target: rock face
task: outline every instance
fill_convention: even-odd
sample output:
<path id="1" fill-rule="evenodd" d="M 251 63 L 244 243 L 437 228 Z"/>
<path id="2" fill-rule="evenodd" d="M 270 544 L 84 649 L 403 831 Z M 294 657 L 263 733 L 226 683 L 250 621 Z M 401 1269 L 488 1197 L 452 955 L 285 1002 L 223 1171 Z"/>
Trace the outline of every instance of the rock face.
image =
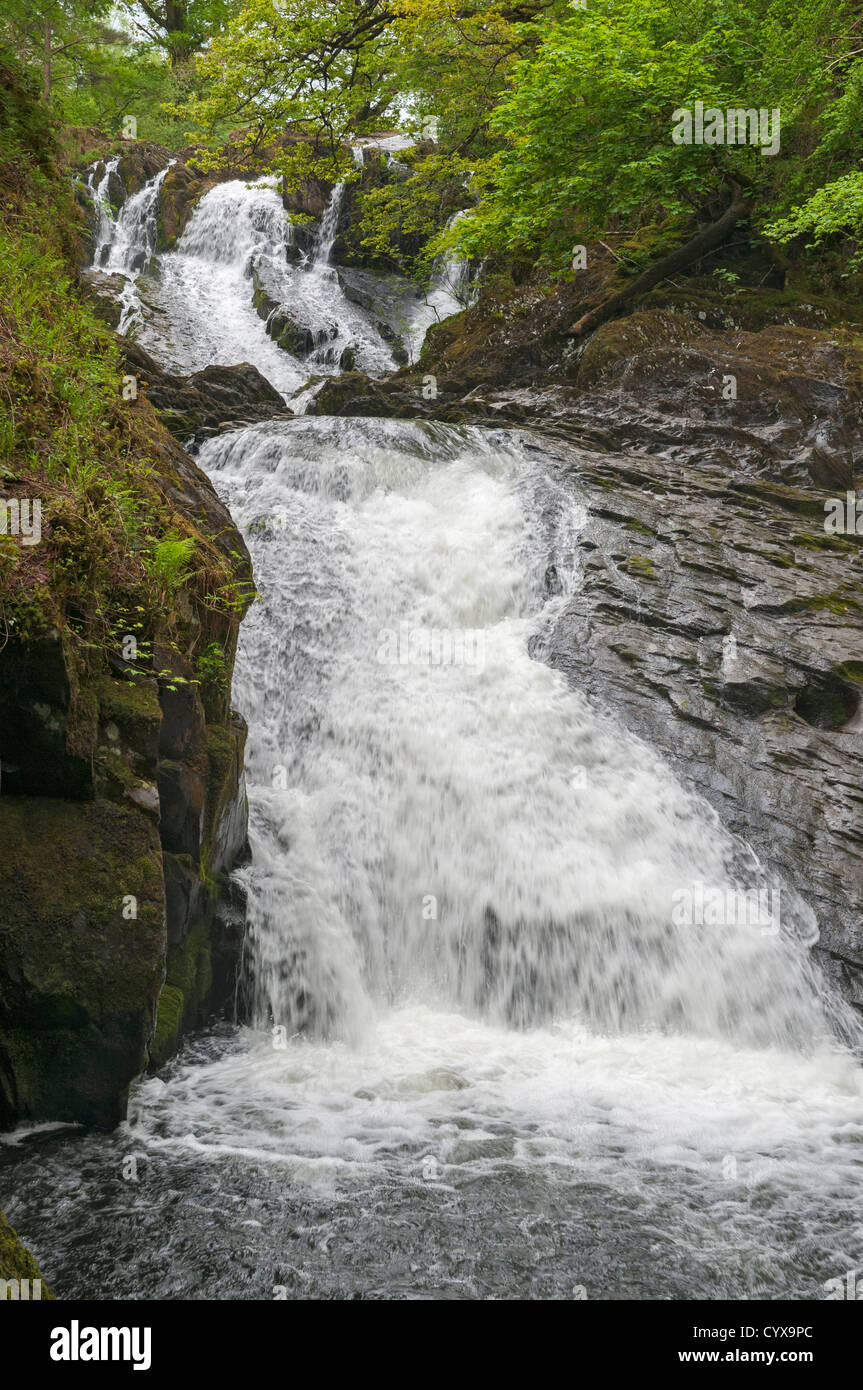
<path id="1" fill-rule="evenodd" d="M 140 191 L 148 181 L 165 168 L 171 157 L 168 150 L 152 142 L 130 142 L 128 150 L 119 161 L 117 171 L 128 197 Z"/>
<path id="2" fill-rule="evenodd" d="M 855 1003 L 863 1006 L 863 555 L 858 539 L 824 536 L 823 511 L 810 493 L 709 467 L 660 459 L 578 451 L 562 466 L 574 492 L 588 504 L 588 522 L 576 539 L 583 581 L 565 609 L 550 644 L 550 661 L 660 751 L 713 804 L 725 824 L 752 845 L 765 865 L 803 893 L 821 923 L 819 951 Z"/>
<path id="3" fill-rule="evenodd" d="M 216 177 L 203 175 L 184 163 L 178 162 L 170 168 L 160 188 L 159 223 L 157 250 L 162 251 L 173 249 L 183 232 L 198 202 L 219 181 Z"/>
<path id="4" fill-rule="evenodd" d="M 126 288 L 127 283 L 124 276 L 118 274 L 110 275 L 91 270 L 80 272 L 80 280 L 83 293 L 95 315 L 110 328 L 115 329 L 119 326 L 122 316 L 122 306 L 120 298 Z"/>
<path id="5" fill-rule="evenodd" d="M 10 638 L 0 652 L 0 841 L 5 849 L 0 864 L 0 1129 L 22 1121 L 65 1120 L 106 1128 L 124 1118 L 128 1085 L 148 1065 L 170 1057 L 183 1031 L 201 1023 L 209 1013 L 231 1007 L 242 945 L 243 909 L 226 877 L 246 850 L 246 810 L 242 770 L 245 726 L 228 704 L 238 619 L 181 588 L 175 597 L 177 624 L 167 626 L 144 665 L 121 643 L 104 671 L 83 674 L 66 632 L 50 631 L 38 639 Z M 250 567 L 244 543 L 208 480 L 188 456 L 153 424 L 150 455 L 164 495 L 192 528 L 248 579 Z"/>
<path id="6" fill-rule="evenodd" d="M 253 303 L 260 318 L 265 321 L 267 333 L 282 349 L 301 359 L 306 357 L 316 349 L 323 347 L 338 336 L 338 326 L 332 319 L 311 323 L 302 321 L 293 308 L 282 301 L 283 288 L 278 278 L 264 263 L 252 270 Z"/>
<path id="7" fill-rule="evenodd" d="M 526 283 L 433 328 L 419 364 L 380 382 L 355 372 L 324 383 L 311 408 L 321 414 L 416 416 L 526 426 L 543 435 L 568 492 L 587 506 L 587 521 L 573 542 L 581 578 L 541 656 L 660 751 L 715 807 L 723 822 L 752 845 L 766 867 L 803 896 L 819 917 L 821 961 L 851 999 L 863 1008 L 863 562 L 860 536 L 825 532 L 825 501 L 861 484 L 863 359 L 853 327 L 824 326 L 837 307 L 791 295 L 755 292 L 722 301 L 696 283 L 650 295 L 626 318 L 606 324 L 584 343 L 567 337 L 567 328 L 596 297 L 596 281 L 583 290 L 570 284 L 552 296 Z"/>
<path id="8" fill-rule="evenodd" d="M 147 352 L 133 340 L 121 338 L 127 372 L 136 376 L 140 390 L 159 411 L 161 421 L 176 438 L 187 441 L 191 438 L 198 442 L 227 426 L 250 423 L 290 413 L 283 398 L 255 367 L 247 363 L 229 367 L 213 365 L 187 377 L 177 376 L 163 370 Z"/>

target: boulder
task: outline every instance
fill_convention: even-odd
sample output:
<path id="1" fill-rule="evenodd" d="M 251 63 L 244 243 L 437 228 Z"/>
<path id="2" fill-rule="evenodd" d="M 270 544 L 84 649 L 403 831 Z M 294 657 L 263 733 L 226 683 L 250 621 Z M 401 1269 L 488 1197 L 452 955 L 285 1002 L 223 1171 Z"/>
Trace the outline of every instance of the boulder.
<path id="1" fill-rule="evenodd" d="M 230 366 L 212 365 L 185 378 L 163 371 L 143 348 L 132 340 L 120 338 L 127 372 L 136 376 L 140 390 L 159 411 L 164 425 L 178 438 L 199 440 L 217 432 L 227 424 L 250 423 L 290 413 L 282 396 L 255 367 L 247 363 Z"/>
<path id="2" fill-rule="evenodd" d="M 157 248 L 159 252 L 174 248 L 201 198 L 220 181 L 216 176 L 203 174 L 178 161 L 170 168 L 161 185 L 159 206 Z"/>
<path id="3" fill-rule="evenodd" d="M 85 270 L 80 273 L 79 280 L 83 294 L 97 318 L 111 328 L 116 329 L 121 322 L 123 309 L 120 297 L 126 289 L 128 283 L 124 275 L 118 274 L 109 275 L 96 270 Z"/>

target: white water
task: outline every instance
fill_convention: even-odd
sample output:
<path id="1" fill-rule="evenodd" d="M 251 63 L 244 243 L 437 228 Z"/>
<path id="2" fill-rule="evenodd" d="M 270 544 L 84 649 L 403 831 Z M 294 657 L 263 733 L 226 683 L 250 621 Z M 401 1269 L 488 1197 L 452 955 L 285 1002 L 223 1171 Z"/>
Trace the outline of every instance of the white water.
<path id="1" fill-rule="evenodd" d="M 109 1139 L 52 1141 L 26 1162 L 10 1215 L 69 1291 L 136 1297 L 396 1297 L 569 1297 L 580 1287 L 592 1298 L 824 1298 L 826 1281 L 863 1267 L 863 1079 L 836 1035 L 856 1036 L 856 1024 L 826 991 L 805 950 L 817 924 L 783 884 L 783 930 L 674 925 L 671 896 L 699 879 L 714 886 L 767 884 L 756 862 L 648 749 L 580 698 L 543 660 L 561 607 L 580 580 L 573 541 L 585 517 L 570 467 L 525 435 L 398 422 L 313 419 L 250 427 L 208 442 L 200 457 L 248 538 L 261 597 L 243 624 L 233 701 L 249 718 L 248 774 L 253 862 L 245 869 L 254 1027 L 192 1043 L 174 1065 L 136 1088 L 130 1123 Z M 392 642 L 431 630 L 471 634 L 468 662 L 436 666 Z M 224 243 L 190 226 L 186 257 L 235 266 L 226 217 Z M 120 1181 L 125 1155 L 139 1155 L 140 1185 Z M 554 565 L 564 593 L 545 598 L 548 566 Z"/>
<path id="2" fill-rule="evenodd" d="M 137 1086 L 130 1122 L 110 1139 L 55 1141 L 27 1160 L 12 1216 L 73 1289 L 109 1288 L 120 1297 L 321 1297 L 566 1298 L 582 1287 L 590 1298 L 826 1298 L 828 1282 L 862 1266 L 863 1079 L 855 1059 L 831 1037 L 829 1018 L 852 1029 L 795 940 L 812 936 L 812 916 L 799 904 L 776 938 L 753 928 L 682 928 L 671 923 L 671 892 L 699 877 L 713 884 L 759 881 L 757 864 L 644 746 L 592 709 L 527 648 L 541 654 L 567 593 L 579 583 L 572 545 L 584 515 L 568 470 L 524 436 L 401 422 L 310 419 L 251 427 L 208 442 L 200 457 L 248 537 L 262 598 L 244 622 L 233 699 L 249 718 L 248 774 L 253 862 L 242 874 L 247 887 L 255 1027 L 193 1043 L 171 1068 Z M 379 661 L 399 627 L 480 631 L 482 661 L 454 666 Z M 543 576 L 552 562 L 565 592 L 545 600 Z M 119 1179 L 126 1155 L 141 1164 L 138 1185 Z M 51 1220 L 40 1240 L 40 1192 Z M 490 940 L 487 907 L 500 924 Z"/>
<path id="3" fill-rule="evenodd" d="M 167 168 L 126 201 L 115 221 L 107 210 L 108 183 L 120 160 L 109 160 L 98 186 L 90 180 L 99 217 L 94 268 L 126 278 L 120 332 L 132 332 L 167 369 L 189 374 L 212 364 L 252 362 L 300 413 L 310 394 L 298 395 L 311 377 L 333 375 L 345 348 L 353 351 L 355 368 L 376 376 L 395 369 L 392 347 L 377 330 L 376 315 L 347 299 L 340 286 L 338 270 L 330 264 L 346 184 L 337 184 L 321 221 L 314 256 L 289 261 L 284 248 L 293 244 L 293 230 L 272 180 L 232 181 L 217 185 L 199 202 L 174 251 L 156 255 L 158 200 Z M 463 308 L 467 291 L 467 263 L 452 257 L 438 265 L 428 293 L 419 301 L 405 282 L 399 316 L 403 340 L 411 359 L 417 358 L 428 327 Z M 271 340 L 253 304 L 252 270 L 264 270 L 267 284 L 291 319 L 312 331 L 316 346 L 307 356 L 297 357 Z M 391 295 L 399 277 L 386 277 Z"/>
<path id="4" fill-rule="evenodd" d="M 566 538 L 583 514 L 572 500 L 567 504 L 515 437 L 398 423 L 318 421 L 265 426 L 208 442 L 199 456 L 249 537 L 263 599 L 245 624 L 235 697 L 254 730 L 248 754 L 258 852 L 250 878 L 260 1019 L 355 1034 L 378 1005 L 416 997 L 522 1024 L 573 1015 L 602 1029 L 650 1026 L 753 1043 L 805 1044 L 819 1035 L 819 996 L 802 952 L 757 928 L 672 925 L 672 894 L 689 883 L 751 883 L 755 865 L 643 745 L 594 714 L 557 673 L 528 654 L 528 640 L 547 620 L 538 598 L 549 556 L 566 576 Z M 387 635 L 402 627 L 473 633 L 483 660 L 445 666 L 380 660 Z M 789 917 L 786 888 L 786 927 L 811 940 L 812 914 Z M 437 916 L 424 919 L 423 904 L 431 896 Z M 539 519 L 561 509 L 550 529 Z"/>
<path id="5" fill-rule="evenodd" d="M 470 262 L 460 255 L 452 254 L 438 257 L 434 265 L 431 283 L 413 318 L 409 338 L 409 347 L 411 362 L 418 359 L 426 333 L 430 327 L 463 310 L 472 302 Z M 463 216 L 464 212 L 456 212 L 448 223 L 448 227 Z"/>
<path id="6" fill-rule="evenodd" d="M 328 238 L 314 264 L 290 264 L 285 257 L 288 226 L 280 197 L 267 179 L 249 185 L 238 180 L 218 185 L 200 201 L 182 235 L 175 252 L 159 258 L 157 275 L 146 289 L 146 299 L 155 311 L 139 334 L 141 342 L 164 363 L 183 372 L 197 371 L 215 361 L 226 365 L 249 360 L 286 396 L 293 394 L 313 374 L 332 375 L 344 347 L 353 346 L 358 368 L 378 374 L 394 368 L 392 353 L 364 312 L 344 298 L 335 271 L 326 261 L 335 235 L 336 216 L 325 227 Z M 266 269 L 268 282 L 278 287 L 281 303 L 297 322 L 309 327 L 323 345 L 303 360 L 280 348 L 266 334 L 265 325 L 252 304 L 251 272 L 256 266 Z"/>
<path id="7" fill-rule="evenodd" d="M 335 185 L 321 221 L 318 237 L 318 244 L 315 260 L 320 264 L 325 265 L 329 264 L 332 251 L 338 231 L 338 225 L 344 198 L 346 183 L 340 182 Z"/>
<path id="8" fill-rule="evenodd" d="M 116 173 L 120 160 L 118 156 L 107 161 L 102 179 L 96 185 L 91 174 L 90 183 L 99 220 L 95 240 L 94 266 L 107 274 L 124 276 L 127 284 L 121 295 L 122 312 L 117 331 L 125 333 L 141 322 L 141 307 L 134 276 L 147 268 L 155 254 L 158 230 L 157 214 L 161 186 L 173 160 L 167 166 L 136 193 L 128 197 L 120 209 L 116 219 L 111 216 L 109 200 L 109 184 L 112 173 Z"/>

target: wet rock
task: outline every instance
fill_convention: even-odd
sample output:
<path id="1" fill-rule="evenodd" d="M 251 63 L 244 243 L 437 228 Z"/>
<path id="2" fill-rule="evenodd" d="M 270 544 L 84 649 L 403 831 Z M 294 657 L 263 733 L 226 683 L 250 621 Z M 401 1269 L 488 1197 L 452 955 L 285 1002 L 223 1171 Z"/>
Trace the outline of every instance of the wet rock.
<path id="1" fill-rule="evenodd" d="M 408 353 L 405 344 L 409 330 L 412 312 L 415 308 L 418 295 L 414 287 L 401 276 L 351 267 L 339 267 L 338 281 L 346 298 L 369 314 L 370 322 L 392 347 L 396 362 L 400 364 L 408 362 Z"/>
<path id="2" fill-rule="evenodd" d="M 854 325 L 813 326 L 825 308 L 752 291 L 731 306 L 690 287 L 668 290 L 579 344 L 567 337 L 567 327 L 597 286 L 589 282 L 548 295 L 529 283 L 499 293 L 431 330 L 420 364 L 378 382 L 356 371 L 324 383 L 310 409 L 318 414 L 395 416 L 529 426 L 542 449 L 557 455 L 562 486 L 589 514 L 575 541 L 580 577 L 548 642 L 535 652 L 662 753 L 687 783 L 711 802 L 725 825 L 752 845 L 769 874 L 776 873 L 812 906 L 820 922 L 819 959 L 850 999 L 863 1008 L 863 558 L 861 537 L 825 534 L 825 500 L 861 485 L 863 357 Z M 561 592 L 554 564 L 544 576 L 547 594 Z"/>
<path id="3" fill-rule="evenodd" d="M 117 169 L 112 169 L 109 175 L 105 195 L 115 215 L 125 203 L 127 196 L 127 190 Z"/>
<path id="4" fill-rule="evenodd" d="M 0 651 L 0 763 L 3 769 L 0 828 L 4 852 L 0 866 L 0 1129 L 23 1121 L 66 1120 L 108 1129 L 124 1118 L 129 1084 L 154 1057 L 164 1061 L 175 1050 L 181 1033 L 233 1003 L 242 947 L 242 901 L 224 878 L 247 850 L 245 795 L 242 776 L 245 725 L 228 709 L 230 676 L 236 644 L 236 620 L 181 593 L 175 602 L 186 607 L 185 653 L 176 640 L 155 644 L 152 661 L 130 666 L 115 653 L 109 661 L 113 674 L 89 667 L 83 675 L 73 645 L 55 632 L 38 641 L 12 637 Z M 148 455 L 165 496 L 200 543 L 229 558 L 238 579 L 249 577 L 250 565 L 243 541 L 209 481 L 188 456 L 153 423 Z M 222 650 L 226 680 L 216 686 L 196 669 L 198 647 L 214 643 Z"/>
<path id="5" fill-rule="evenodd" d="M 589 521 L 577 538 L 583 580 L 562 614 L 550 644 L 549 659 L 579 688 L 613 711 L 677 767 L 684 780 L 708 798 L 729 828 L 752 844 L 766 866 L 803 894 L 818 915 L 821 931 L 819 949 L 831 969 L 840 969 L 852 998 L 863 984 L 863 747 L 857 723 L 863 699 L 863 572 L 860 543 L 840 537 L 826 547 L 822 524 L 806 510 L 810 495 L 774 485 L 748 487 L 714 467 L 681 467 L 671 460 L 576 451 L 561 468 L 575 495 L 588 503 Z"/>
<path id="6" fill-rule="evenodd" d="M 283 308 L 278 308 L 268 320 L 268 331 L 279 347 L 295 356 L 302 357 L 306 356 L 315 348 L 315 336 L 312 329 L 291 317 Z"/>
<path id="7" fill-rule="evenodd" d="M 167 149 L 151 142 L 132 142 L 128 147 L 116 169 L 128 196 L 134 195 L 169 163 L 171 155 Z"/>
<path id="8" fill-rule="evenodd" d="M 200 199 L 221 180 L 215 176 L 205 175 L 179 161 L 170 168 L 161 185 L 159 208 L 157 250 L 162 251 L 173 249 L 189 221 Z"/>
<path id="9" fill-rule="evenodd" d="M 121 339 L 127 372 L 136 376 L 140 390 L 161 413 L 162 422 L 179 439 L 204 439 L 227 424 L 249 423 L 290 413 L 281 395 L 256 368 L 247 363 L 227 367 L 212 365 L 185 378 L 163 371 L 144 349 L 133 340 Z"/>

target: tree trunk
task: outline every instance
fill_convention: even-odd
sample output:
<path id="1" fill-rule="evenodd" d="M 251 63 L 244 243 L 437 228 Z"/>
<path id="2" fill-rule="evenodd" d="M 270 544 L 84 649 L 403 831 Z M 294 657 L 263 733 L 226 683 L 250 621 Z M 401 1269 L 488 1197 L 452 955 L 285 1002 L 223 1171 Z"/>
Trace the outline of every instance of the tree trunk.
<path id="1" fill-rule="evenodd" d="M 42 99 L 45 106 L 50 103 L 52 83 L 52 69 L 51 65 L 52 51 L 52 29 L 50 23 L 47 19 L 44 23 L 44 45 L 43 66 Z"/>
<path id="2" fill-rule="evenodd" d="M 718 220 L 699 233 L 683 246 L 650 267 L 609 300 L 583 315 L 568 331 L 566 336 L 581 337 L 597 328 L 614 316 L 636 297 L 647 292 L 662 280 L 684 269 L 720 245 L 731 233 L 735 227 L 751 210 L 751 201 L 742 197 L 740 186 L 734 185 L 731 204 Z"/>
<path id="3" fill-rule="evenodd" d="M 185 0 L 166 0 L 165 9 L 165 27 L 170 39 L 170 59 L 172 67 L 182 66 L 189 60 L 191 49 L 191 41 L 186 31 L 187 17 L 187 8 Z"/>

